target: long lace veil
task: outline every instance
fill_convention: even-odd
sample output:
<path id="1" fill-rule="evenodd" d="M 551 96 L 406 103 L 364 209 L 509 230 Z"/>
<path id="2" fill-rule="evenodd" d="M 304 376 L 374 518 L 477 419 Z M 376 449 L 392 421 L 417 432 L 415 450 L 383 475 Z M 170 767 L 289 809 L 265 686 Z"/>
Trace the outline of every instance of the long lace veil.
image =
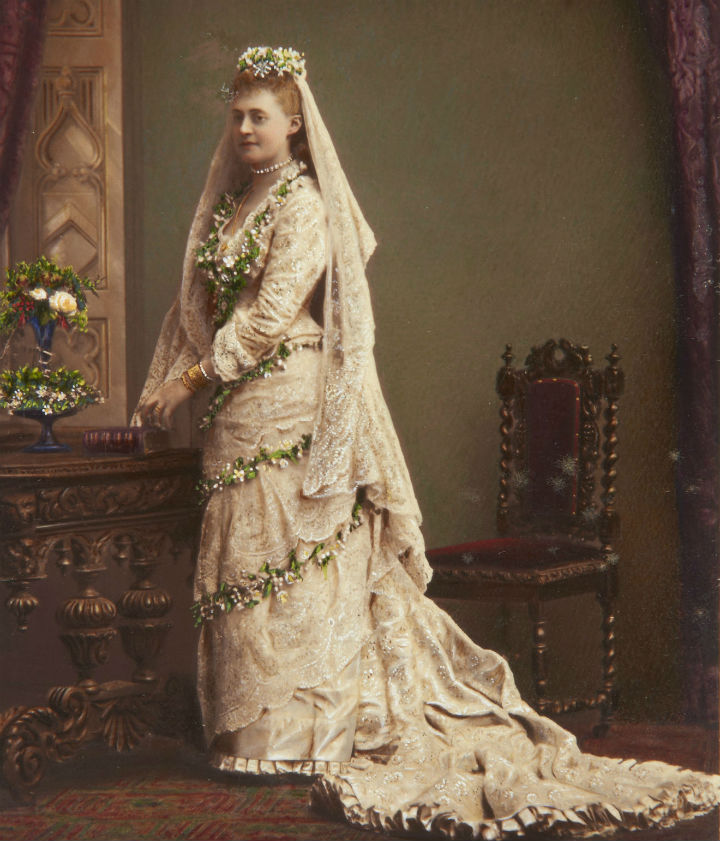
<path id="1" fill-rule="evenodd" d="M 386 512 L 387 540 L 417 585 L 423 590 L 431 574 L 419 528 L 421 517 L 401 449 L 379 385 L 373 357 L 374 324 L 365 269 L 376 243 L 345 176 L 333 144 L 306 79 L 296 76 L 310 151 L 327 214 L 329 248 L 327 261 L 324 306 L 323 383 L 303 488 L 305 496 L 320 499 L 365 488 L 367 501 Z M 163 323 L 141 399 L 169 378 L 175 378 L 209 352 L 214 334 L 204 286 L 195 264 L 196 250 L 207 235 L 214 205 L 222 192 L 237 189 L 247 175 L 232 147 L 228 122 L 213 159 L 188 237 L 180 292 Z"/>

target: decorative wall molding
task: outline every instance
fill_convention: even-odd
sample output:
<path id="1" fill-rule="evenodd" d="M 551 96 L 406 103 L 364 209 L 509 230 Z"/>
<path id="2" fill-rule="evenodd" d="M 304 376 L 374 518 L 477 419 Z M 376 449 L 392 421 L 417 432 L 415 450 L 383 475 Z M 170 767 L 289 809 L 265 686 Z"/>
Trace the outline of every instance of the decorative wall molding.
<path id="1" fill-rule="evenodd" d="M 99 130 L 90 122 L 97 113 L 97 100 L 103 89 L 103 68 L 85 69 L 82 86 L 74 71 L 65 65 L 58 71 L 45 69 L 43 75 L 43 100 L 41 104 L 40 120 L 53 116 L 41 131 L 36 145 L 35 154 L 40 174 L 36 188 L 38 251 L 54 259 L 61 265 L 72 264 L 80 274 L 100 278 L 99 288 L 106 287 L 106 271 L 104 247 L 105 181 L 104 127 Z"/>
<path id="2" fill-rule="evenodd" d="M 103 5 L 102 0 L 50 0 L 48 8 L 48 36 L 95 37 L 103 35 Z"/>
<path id="3" fill-rule="evenodd" d="M 108 350 L 108 332 L 109 328 L 107 319 L 89 318 L 87 331 L 82 333 L 77 331 L 56 333 L 56 340 L 57 348 L 64 362 L 68 367 L 81 369 L 88 383 L 99 389 L 106 399 L 109 395 L 108 373 L 109 369 Z"/>

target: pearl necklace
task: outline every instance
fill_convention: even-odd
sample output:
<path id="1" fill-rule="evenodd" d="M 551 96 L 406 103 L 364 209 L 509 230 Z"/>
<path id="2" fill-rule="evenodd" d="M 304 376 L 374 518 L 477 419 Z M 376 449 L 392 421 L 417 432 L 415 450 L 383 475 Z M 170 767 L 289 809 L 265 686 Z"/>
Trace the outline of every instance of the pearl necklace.
<path id="1" fill-rule="evenodd" d="M 262 168 L 257 168 L 250 166 L 251 170 L 254 175 L 262 175 L 274 172 L 284 167 L 294 160 L 292 153 L 287 160 Z"/>

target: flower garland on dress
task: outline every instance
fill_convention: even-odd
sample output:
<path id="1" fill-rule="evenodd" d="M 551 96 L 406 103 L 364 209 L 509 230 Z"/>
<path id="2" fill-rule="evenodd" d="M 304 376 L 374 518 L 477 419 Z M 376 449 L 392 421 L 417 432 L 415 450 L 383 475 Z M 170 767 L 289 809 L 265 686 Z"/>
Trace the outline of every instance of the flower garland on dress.
<path id="1" fill-rule="evenodd" d="M 247 183 L 237 193 L 224 193 L 213 209 L 213 219 L 208 238 L 196 251 L 196 265 L 206 273 L 205 284 L 215 312 L 214 321 L 216 328 L 224 325 L 232 314 L 237 298 L 248 282 L 248 273 L 261 255 L 260 245 L 262 232 L 271 219 L 271 206 L 267 207 L 253 216 L 251 226 L 244 229 L 238 254 L 221 255 L 220 230 L 229 221 L 236 209 L 237 203 L 249 187 Z M 304 172 L 305 166 L 300 162 L 292 174 L 278 182 L 269 192 L 276 207 L 285 203 L 291 184 Z"/>
<path id="2" fill-rule="evenodd" d="M 253 216 L 252 226 L 244 231 L 239 254 L 220 256 L 220 231 L 232 216 L 247 186 L 246 184 L 238 193 L 224 193 L 214 209 L 209 238 L 197 250 L 197 266 L 206 271 L 206 286 L 214 306 L 216 327 L 222 326 L 232 314 L 238 295 L 247 284 L 249 270 L 259 259 L 262 230 L 271 219 L 271 206 Z M 243 572 L 240 582 L 232 584 L 222 582 L 217 592 L 203 597 L 191 606 L 195 626 L 237 607 L 251 608 L 275 592 L 282 603 L 288 598 L 282 587 L 302 580 L 301 572 L 307 563 L 315 561 L 327 577 L 327 565 L 337 557 L 337 552 L 349 533 L 362 524 L 360 500 L 355 502 L 350 523 L 338 531 L 335 546 L 325 551 L 325 543 L 319 543 L 301 560 L 294 549 L 289 553 L 286 568 L 271 568 L 267 561 L 256 574 Z M 232 485 L 256 478 L 262 470 L 269 470 L 272 463 L 283 468 L 300 460 L 311 444 L 311 435 L 304 435 L 299 443 L 284 442 L 274 452 L 261 448 L 259 454 L 246 461 L 241 457 L 228 464 L 218 476 L 201 480 L 196 486 L 202 504 L 214 493 Z M 209 429 L 232 391 L 243 383 L 262 377 L 269 377 L 275 368 L 282 368 L 292 349 L 282 341 L 276 352 L 235 381 L 219 385 L 201 422 L 201 429 Z M 305 166 L 301 162 L 294 173 L 281 181 L 270 191 L 276 207 L 284 204 L 291 184 L 304 172 Z M 317 344 L 293 345 L 292 351 Z"/>
<path id="3" fill-rule="evenodd" d="M 255 478 L 261 470 L 270 469 L 271 463 L 285 469 L 291 462 L 296 463 L 302 458 L 303 454 L 310 448 L 311 438 L 310 434 L 305 434 L 299 443 L 283 442 L 280 447 L 271 452 L 261 447 L 258 455 L 254 456 L 246 462 L 240 455 L 233 463 L 228 463 L 221 473 L 217 477 L 199 480 L 195 488 L 200 494 L 200 505 L 207 501 L 214 491 L 222 491 L 225 487 Z"/>
<path id="4" fill-rule="evenodd" d="M 299 559 L 295 548 L 289 553 L 285 567 L 272 568 L 266 561 L 257 573 L 242 571 L 239 581 L 231 584 L 223 581 L 215 593 L 205 595 L 190 606 L 195 627 L 197 627 L 235 609 L 250 609 L 274 594 L 282 604 L 288 597 L 284 588 L 303 580 L 302 571 L 307 564 L 313 562 L 322 569 L 326 579 L 328 563 L 336 560 L 339 552 L 351 532 L 363 524 L 361 513 L 362 503 L 358 498 L 353 507 L 350 521 L 337 532 L 333 546 L 327 549 L 324 542 L 317 543 L 304 558 Z"/>
<path id="5" fill-rule="evenodd" d="M 214 394 L 210 401 L 207 414 L 202 418 L 198 428 L 204 431 L 208 431 L 230 395 L 233 391 L 245 383 L 260 378 L 270 378 L 275 369 L 285 370 L 285 360 L 295 351 L 310 348 L 316 348 L 321 346 L 321 341 L 306 343 L 297 343 L 289 345 L 282 341 L 274 354 L 264 359 L 256 366 L 243 374 L 239 379 L 225 383 L 221 383 L 217 386 Z"/>
<path id="6" fill-rule="evenodd" d="M 262 360 L 258 365 L 243 374 L 239 379 L 225 383 L 221 383 L 217 386 L 214 394 L 209 403 L 208 412 L 202 419 L 199 426 L 201 430 L 206 431 L 210 429 L 217 415 L 221 410 L 230 394 L 237 388 L 246 382 L 261 378 L 269 378 L 272 374 L 274 368 L 284 369 L 286 360 L 292 352 L 290 347 L 281 341 L 275 354 Z"/>

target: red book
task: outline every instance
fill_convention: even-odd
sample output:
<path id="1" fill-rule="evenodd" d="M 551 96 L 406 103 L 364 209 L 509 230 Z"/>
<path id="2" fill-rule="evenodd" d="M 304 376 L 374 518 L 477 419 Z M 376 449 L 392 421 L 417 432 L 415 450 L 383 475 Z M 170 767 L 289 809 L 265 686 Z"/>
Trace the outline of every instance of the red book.
<path id="1" fill-rule="evenodd" d="M 111 427 L 86 430 L 83 434 L 83 447 L 85 452 L 90 455 L 140 455 L 158 449 L 158 430 L 150 427 L 139 427 Z"/>

